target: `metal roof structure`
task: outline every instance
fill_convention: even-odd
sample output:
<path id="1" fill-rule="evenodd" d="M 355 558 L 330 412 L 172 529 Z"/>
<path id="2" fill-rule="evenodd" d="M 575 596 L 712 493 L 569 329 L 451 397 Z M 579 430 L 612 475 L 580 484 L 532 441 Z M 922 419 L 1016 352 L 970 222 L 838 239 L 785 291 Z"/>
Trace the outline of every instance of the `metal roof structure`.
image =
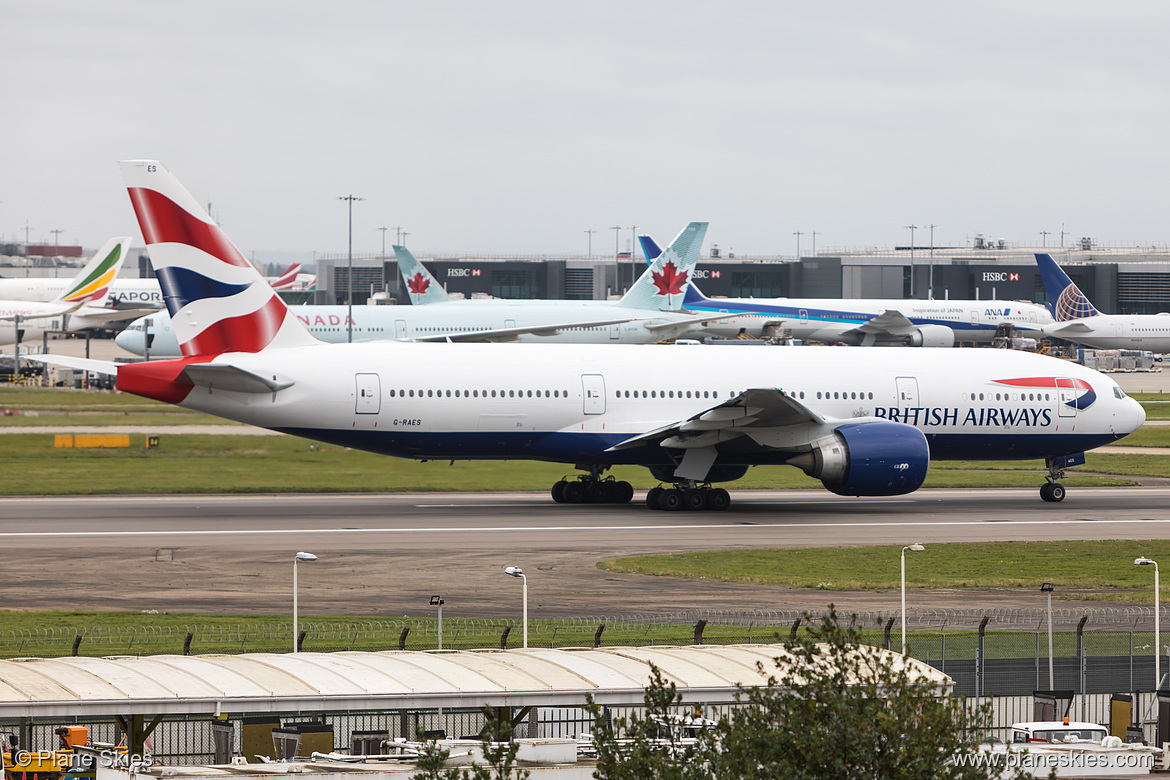
<path id="1" fill-rule="evenodd" d="M 776 669 L 774 659 L 784 656 L 782 644 L 719 645 L 465 651 L 402 651 L 185 656 L 28 658 L 0 661 L 0 718 L 81 716 L 133 713 L 155 715 L 393 710 L 480 706 L 579 706 L 588 693 L 601 705 L 640 705 L 653 663 L 688 702 L 731 701 L 738 685 L 761 686 Z M 905 658 L 915 674 L 934 682 L 942 693 L 951 691 L 951 679 L 925 663 Z"/>

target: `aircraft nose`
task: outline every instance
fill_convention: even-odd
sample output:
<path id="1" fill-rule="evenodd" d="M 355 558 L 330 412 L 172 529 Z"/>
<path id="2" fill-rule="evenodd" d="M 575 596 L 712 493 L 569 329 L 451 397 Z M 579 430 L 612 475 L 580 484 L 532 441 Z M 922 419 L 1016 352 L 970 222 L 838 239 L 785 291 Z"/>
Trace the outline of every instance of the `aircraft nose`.
<path id="1" fill-rule="evenodd" d="M 137 355 L 143 355 L 143 335 L 142 331 L 123 330 L 115 336 L 115 342 L 120 348 Z"/>
<path id="2" fill-rule="evenodd" d="M 1143 406 L 1131 397 L 1125 397 L 1122 412 L 1119 416 L 1120 429 L 1117 431 L 1123 435 L 1127 435 L 1137 430 L 1145 423 L 1146 415 Z"/>

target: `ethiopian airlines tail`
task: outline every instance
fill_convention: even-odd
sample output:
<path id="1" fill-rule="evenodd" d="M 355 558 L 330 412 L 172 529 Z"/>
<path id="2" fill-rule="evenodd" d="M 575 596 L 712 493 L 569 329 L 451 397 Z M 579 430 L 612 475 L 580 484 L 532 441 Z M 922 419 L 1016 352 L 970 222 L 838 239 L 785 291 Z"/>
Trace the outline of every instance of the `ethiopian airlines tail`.
<path id="1" fill-rule="evenodd" d="M 413 255 L 405 246 L 393 245 L 400 273 L 405 283 L 412 304 L 417 305 L 424 304 L 449 302 L 451 298 L 434 277 Z"/>
<path id="2" fill-rule="evenodd" d="M 687 287 L 698 261 L 700 251 L 708 226 L 708 222 L 691 222 L 650 264 L 648 268 L 616 305 L 621 307 L 665 311 L 678 311 L 682 309 Z"/>
<path id="3" fill-rule="evenodd" d="M 1057 322 L 1061 322 L 1099 315 L 1098 311 L 1048 253 L 1036 253 L 1035 257 L 1045 286 L 1049 301 L 1046 305 Z"/>
<path id="4" fill-rule="evenodd" d="M 132 237 L 116 237 L 109 240 L 87 263 L 68 289 L 53 301 L 53 303 L 104 305 L 108 298 L 110 285 L 117 275 L 126 257 Z"/>
<path id="5" fill-rule="evenodd" d="M 166 167 L 157 161 L 138 160 L 119 163 L 171 317 L 173 328 L 184 357 L 216 355 L 226 352 L 258 352 L 269 346 L 287 347 L 319 343 L 289 311 L 278 295 Z"/>

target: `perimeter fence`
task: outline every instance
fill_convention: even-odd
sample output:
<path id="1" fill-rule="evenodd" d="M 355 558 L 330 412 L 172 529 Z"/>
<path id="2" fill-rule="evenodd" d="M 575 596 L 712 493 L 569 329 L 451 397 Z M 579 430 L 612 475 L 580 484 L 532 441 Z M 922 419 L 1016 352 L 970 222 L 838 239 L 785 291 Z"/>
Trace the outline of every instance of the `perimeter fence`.
<path id="1" fill-rule="evenodd" d="M 1052 613 L 1052 686 L 1049 682 L 1048 621 L 1046 610 L 907 610 L 907 649 L 913 655 L 954 678 L 956 693 L 966 696 L 1020 695 L 1051 688 L 1089 694 L 1154 690 L 1154 611 L 1150 607 L 1107 609 L 1058 609 Z M 291 622 L 241 620 L 223 624 L 86 626 L 33 629 L 0 629 L 0 658 L 30 657 L 287 652 L 294 646 Z M 528 629 L 530 647 L 576 647 L 759 643 L 780 641 L 823 617 L 795 611 L 769 610 L 732 611 L 698 610 L 669 613 L 531 620 Z M 300 621 L 300 650 L 313 652 L 438 649 L 440 626 L 434 618 Z M 442 623 L 442 649 L 476 649 L 518 647 L 523 626 L 518 620 L 449 618 Z M 854 617 L 867 643 L 901 650 L 901 613 L 896 610 L 855 613 Z"/>

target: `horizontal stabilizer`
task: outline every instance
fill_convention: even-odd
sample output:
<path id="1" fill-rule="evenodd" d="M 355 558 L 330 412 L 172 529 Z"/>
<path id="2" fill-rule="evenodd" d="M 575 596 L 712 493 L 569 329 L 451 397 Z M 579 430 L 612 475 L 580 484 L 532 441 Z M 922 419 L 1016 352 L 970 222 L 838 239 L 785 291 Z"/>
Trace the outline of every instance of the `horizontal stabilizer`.
<path id="1" fill-rule="evenodd" d="M 262 375 L 230 365 L 202 364 L 192 364 L 185 367 L 181 375 L 186 377 L 194 385 L 207 388 L 212 391 L 221 390 L 248 393 L 272 393 L 292 386 L 295 382 L 279 378 L 274 375 Z"/>
<path id="2" fill-rule="evenodd" d="M 43 354 L 25 356 L 24 359 L 49 365 L 113 376 L 117 374 L 118 364 L 112 362 L 78 357 L 59 355 Z"/>

